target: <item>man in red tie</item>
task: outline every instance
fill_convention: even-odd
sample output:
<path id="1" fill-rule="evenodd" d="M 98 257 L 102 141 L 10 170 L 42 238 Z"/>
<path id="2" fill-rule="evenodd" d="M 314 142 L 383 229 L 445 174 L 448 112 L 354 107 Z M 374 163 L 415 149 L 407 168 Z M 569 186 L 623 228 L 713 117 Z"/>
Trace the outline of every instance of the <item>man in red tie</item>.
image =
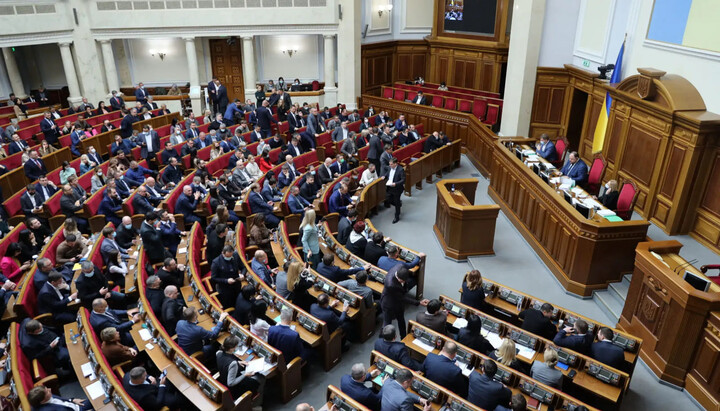
<path id="1" fill-rule="evenodd" d="M 26 175 L 30 181 L 34 181 L 38 179 L 41 175 L 47 174 L 47 169 L 45 165 L 41 159 L 39 159 L 39 155 L 37 151 L 34 150 L 30 152 L 30 157 L 24 165 L 24 170 Z"/>

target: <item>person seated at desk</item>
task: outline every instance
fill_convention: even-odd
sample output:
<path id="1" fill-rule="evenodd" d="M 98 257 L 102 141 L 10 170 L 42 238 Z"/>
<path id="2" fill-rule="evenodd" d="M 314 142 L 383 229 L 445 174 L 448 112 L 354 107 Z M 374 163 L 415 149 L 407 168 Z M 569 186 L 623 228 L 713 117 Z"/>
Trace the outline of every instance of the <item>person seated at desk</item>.
<path id="1" fill-rule="evenodd" d="M 213 354 L 215 350 L 212 343 L 218 336 L 224 325 L 224 321 L 227 316 L 227 312 L 222 312 L 216 324 L 212 329 L 208 330 L 198 325 L 198 311 L 193 307 L 188 307 L 183 310 L 183 319 L 179 320 L 176 326 L 177 341 L 179 346 L 183 349 L 186 354 L 191 355 L 199 351 L 203 352 L 203 362 L 208 363 L 214 358 Z"/>
<path id="2" fill-rule="evenodd" d="M 221 254 L 226 243 L 227 236 L 229 231 L 229 227 L 226 224 L 218 223 L 213 230 L 208 232 L 206 248 L 205 254 L 206 260 L 212 263 Z"/>
<path id="3" fill-rule="evenodd" d="M 421 256 L 422 257 L 426 255 L 424 253 L 420 253 L 414 258 L 412 262 L 407 262 L 403 260 L 398 259 L 400 250 L 397 246 L 392 245 L 386 248 L 387 256 L 383 256 L 378 259 L 377 266 L 381 269 L 388 271 L 397 265 L 401 265 L 409 270 L 419 265 L 421 260 Z"/>
<path id="4" fill-rule="evenodd" d="M 519 318 L 523 320 L 522 329 L 547 339 L 553 339 L 557 331 L 557 327 L 553 324 L 552 319 L 554 309 L 553 306 L 548 303 L 543 303 L 540 310 L 529 308 L 519 313 Z"/>
<path id="5" fill-rule="evenodd" d="M 58 245 L 56 249 L 56 263 L 58 264 L 77 263 L 86 253 L 88 249 L 81 241 L 78 241 L 77 237 L 73 234 L 68 234 L 63 242 Z"/>
<path id="6" fill-rule="evenodd" d="M 102 340 L 101 348 L 103 355 L 110 365 L 112 367 L 126 361 L 131 361 L 135 359 L 138 351 L 133 348 L 123 345 L 120 340 L 120 334 L 115 327 L 107 327 L 101 331 L 100 336 L 101 342 Z"/>
<path id="7" fill-rule="evenodd" d="M 365 383 L 371 380 L 381 373 L 378 369 L 368 373 L 363 363 L 357 363 L 352 366 L 350 374 L 346 374 L 341 377 L 341 382 L 340 387 L 341 391 L 354 400 L 363 405 L 371 410 L 380 410 L 382 397 L 379 392 L 375 393 L 372 389 L 367 387 Z"/>
<path id="8" fill-rule="evenodd" d="M 426 307 L 426 312 L 417 312 L 416 320 L 418 323 L 439 333 L 445 335 L 446 331 L 445 326 L 447 319 L 447 312 L 442 307 L 442 303 L 437 299 L 431 299 Z"/>
<path id="9" fill-rule="evenodd" d="M 459 343 L 483 354 L 487 355 L 495 349 L 490 342 L 481 335 L 482 325 L 482 320 L 476 314 L 470 314 L 467 320 L 468 322 L 467 326 L 459 330 L 456 340 Z"/>
<path id="10" fill-rule="evenodd" d="M 312 204 L 316 199 L 320 197 L 321 193 L 319 192 L 322 187 L 320 183 L 316 179 L 315 171 L 310 171 L 305 177 L 305 181 L 300 187 L 300 194 L 308 203 Z"/>
<path id="11" fill-rule="evenodd" d="M 569 155 L 569 160 L 565 164 L 560 171 L 562 174 L 574 180 L 577 186 L 581 186 L 587 181 L 588 173 L 588 168 L 586 164 L 580 159 L 577 151 L 572 151 Z"/>
<path id="12" fill-rule="evenodd" d="M 252 302 L 250 313 L 249 315 L 250 331 L 263 341 L 267 341 L 267 336 L 270 325 L 266 319 L 274 323 L 274 321 L 269 319 L 266 315 L 266 313 L 268 306 L 264 299 L 257 299 Z"/>
<path id="13" fill-rule="evenodd" d="M 432 403 L 416 394 L 407 391 L 411 386 L 413 379 L 413 373 L 406 369 L 400 369 L 395 374 L 394 378 L 387 378 L 384 383 L 380 392 L 382 396 L 382 409 L 387 410 L 399 410 L 403 411 L 410 410 L 414 410 L 414 404 L 422 404 L 422 411 L 430 411 L 432 408 Z"/>
<path id="14" fill-rule="evenodd" d="M 623 348 L 613 343 L 614 333 L 609 327 L 602 327 L 598 333 L 598 342 L 592 344 L 591 349 L 591 354 L 594 359 L 614 368 L 621 369 L 625 361 Z"/>
<path id="15" fill-rule="evenodd" d="M 160 278 L 156 275 L 152 275 L 147 278 L 146 283 L 146 297 L 154 313 L 161 313 L 162 307 L 163 302 L 165 298 L 164 292 L 162 288 L 162 282 Z"/>
<path id="16" fill-rule="evenodd" d="M 116 228 L 115 233 L 115 240 L 120 248 L 128 249 L 137 243 L 138 230 L 133 227 L 132 220 L 131 216 L 124 216 L 121 221 L 121 225 Z"/>
<path id="17" fill-rule="evenodd" d="M 273 207 L 274 203 L 271 201 L 266 201 L 261 194 L 259 184 L 254 183 L 249 186 L 251 191 L 248 196 L 248 203 L 253 213 L 261 213 L 265 215 L 265 220 L 268 227 L 275 228 L 279 225 L 280 219 L 274 215 Z"/>
<path id="18" fill-rule="evenodd" d="M 129 396 L 144 410 L 159 410 L 165 407 L 172 409 L 182 408 L 186 401 L 178 393 L 170 392 L 172 387 L 167 381 L 167 376 L 162 377 L 158 382 L 154 377 L 149 377 L 144 367 L 135 367 L 125 374 L 122 381 L 123 387 Z"/>
<path id="19" fill-rule="evenodd" d="M 306 210 L 313 208 L 312 202 L 310 202 L 300 194 L 300 188 L 296 185 L 290 187 L 290 192 L 287 203 L 291 214 L 299 214 L 303 217 Z"/>
<path id="20" fill-rule="evenodd" d="M 222 349 L 216 352 L 216 361 L 218 366 L 219 376 L 217 381 L 229 388 L 233 400 L 240 398 L 245 392 L 250 391 L 254 394 L 262 392 L 265 382 L 265 377 L 262 373 L 246 372 L 247 362 L 240 360 L 236 353 L 240 344 L 240 339 L 234 335 L 230 335 L 222 342 Z M 259 401 L 253 401 L 254 405 L 260 403 Z"/>
<path id="21" fill-rule="evenodd" d="M 337 283 L 338 285 L 352 292 L 361 296 L 367 308 L 371 308 L 374 304 L 373 290 L 366 285 L 368 277 L 367 270 L 363 270 L 356 273 L 354 280 L 353 277 Z"/>
<path id="22" fill-rule="evenodd" d="M 410 356 L 407 346 L 403 342 L 396 341 L 397 335 L 395 326 L 390 324 L 383 327 L 380 334 L 380 338 L 374 343 L 374 349 L 392 360 L 401 364 L 402 365 L 415 371 L 421 370 L 422 364 Z"/>
<path id="23" fill-rule="evenodd" d="M 558 361 L 558 357 L 557 353 L 553 348 L 548 346 L 544 352 L 544 362 L 536 361 L 533 363 L 530 374 L 532 378 L 538 381 L 557 389 L 562 390 L 563 374 L 560 370 L 555 367 Z"/>
<path id="24" fill-rule="evenodd" d="M 471 372 L 469 376 L 468 393 L 468 401 L 486 410 L 495 410 L 498 405 L 507 404 L 511 402 L 512 391 L 499 381 L 492 379 L 497 372 L 497 366 L 493 360 L 489 359 L 484 359 L 481 367 L 482 373 L 476 372 Z"/>
<path id="25" fill-rule="evenodd" d="M 509 404 L 505 404 L 501 404 L 496 407 L 494 411 L 527 411 L 527 401 L 522 393 L 517 393 L 512 396 Z M 587 408 L 583 406 L 576 407 L 576 411 L 587 411 Z M 509 405 L 509 409 L 507 406 L 505 405 Z"/>
<path id="26" fill-rule="evenodd" d="M 165 298 L 161 307 L 161 321 L 163 326 L 169 335 L 173 336 L 176 332 L 176 327 L 177 323 L 182 317 L 183 311 L 186 307 L 184 299 L 181 296 L 177 287 L 173 285 L 170 285 L 165 288 L 164 293 Z"/>
<path id="27" fill-rule="evenodd" d="M 558 332 L 553 339 L 553 342 L 558 346 L 568 348 L 583 354 L 588 355 L 595 336 L 591 333 L 588 333 L 588 326 L 587 322 L 581 319 L 577 319 L 572 327 L 566 327 Z"/>
<path id="28" fill-rule="evenodd" d="M 85 411 L 94 409 L 91 403 L 87 400 L 76 398 L 64 398 L 53 394 L 51 388 L 40 385 L 31 389 L 27 395 L 27 399 L 31 406 L 33 411 L 61 411 L 65 410 L 74 411 Z"/>
<path id="29" fill-rule="evenodd" d="M 116 304 L 121 304 L 125 303 L 125 294 L 116 291 L 112 291 L 108 283 L 106 276 L 102 274 L 101 270 L 88 260 L 83 260 L 80 264 L 81 273 L 75 281 L 77 293 L 77 298 L 80 299 L 83 306 L 89 308 L 93 304 L 95 299 L 109 300 Z"/>
<path id="30" fill-rule="evenodd" d="M 317 298 L 317 303 L 311 304 L 310 314 L 316 318 L 327 323 L 329 335 L 331 334 L 339 327 L 343 329 L 345 336 L 350 335 L 352 328 L 352 324 L 347 317 L 347 312 L 349 309 L 349 305 L 343 302 L 342 313 L 339 317 L 332 309 L 340 303 L 340 300 L 336 300 L 330 305 L 328 293 L 321 293 Z"/>
<path id="31" fill-rule="evenodd" d="M 297 357 L 301 357 L 306 362 L 312 353 L 305 349 L 298 333 L 291 326 L 293 315 L 293 310 L 287 307 L 283 307 L 280 316 L 280 323 L 271 327 L 268 331 L 268 343 L 275 348 L 281 351 L 287 364 Z"/>
<path id="32" fill-rule="evenodd" d="M 540 141 L 536 143 L 536 153 L 541 157 L 550 162 L 557 161 L 557 152 L 554 144 L 549 138 L 547 134 L 543 133 L 540 137 Z"/>
<path id="33" fill-rule="evenodd" d="M 605 185 L 605 190 L 603 194 L 598 197 L 594 196 L 592 197 L 600 202 L 607 208 L 610 210 L 616 210 L 619 196 L 619 192 L 617 186 L 617 180 L 609 180 Z"/>
<path id="34" fill-rule="evenodd" d="M 48 280 L 40 290 L 38 294 L 38 311 L 40 314 L 51 313 L 54 320 L 59 324 L 63 324 L 73 322 L 76 317 L 76 313 L 72 310 L 68 308 L 68 304 L 77 298 L 77 292 L 70 294 L 70 288 L 61 274 L 53 270 L 48 276 Z"/>
<path id="35" fill-rule="evenodd" d="M 508 338 L 503 338 L 500 346 L 496 350 L 491 352 L 488 356 L 492 359 L 501 363 L 502 364 L 525 374 L 529 374 L 529 372 L 525 366 L 516 357 L 517 351 L 516 346 L 514 341 Z"/>
<path id="36" fill-rule="evenodd" d="M 337 213 L 341 216 L 346 216 L 349 210 L 353 209 L 355 206 L 355 204 L 348 193 L 349 189 L 347 185 L 342 182 L 338 184 L 339 188 L 332 193 L 329 199 L 328 204 L 329 213 Z"/>
<path id="37" fill-rule="evenodd" d="M 421 371 L 423 372 L 426 378 L 448 389 L 463 398 L 467 397 L 467 383 L 460 367 L 455 364 L 455 359 L 458 347 L 454 342 L 446 342 L 440 352 L 440 354 L 429 353 L 426 357 Z"/>
<path id="38" fill-rule="evenodd" d="M 353 230 L 350 232 L 346 247 L 349 252 L 358 257 L 364 259 L 364 252 L 367 244 L 367 240 L 364 235 L 365 227 L 364 221 L 356 221 L 353 226 Z"/>
<path id="39" fill-rule="evenodd" d="M 384 234 L 380 231 L 376 231 L 373 235 L 370 241 L 367 242 L 366 247 L 364 253 L 364 260 L 368 262 L 369 264 L 377 266 L 380 258 L 382 257 L 386 257 L 387 253 L 385 248 L 386 242 L 391 239 L 384 237 Z"/>
<path id="40" fill-rule="evenodd" d="M 482 284 L 482 278 L 481 273 L 477 270 L 471 270 L 465 277 L 462 284 L 461 303 L 476 309 L 482 310 L 486 307 L 485 298 L 485 293 Z"/>
<path id="41" fill-rule="evenodd" d="M 121 334 L 121 340 L 124 345 L 130 346 L 134 346 L 134 342 L 130 334 L 130 330 L 135 323 L 141 319 L 136 310 L 115 310 L 109 309 L 106 300 L 99 297 L 92 302 L 92 311 L 89 318 L 90 323 L 98 336 L 102 330 L 108 327 L 115 327 Z M 121 323 L 120 317 L 126 316 L 130 319 Z"/>
<path id="42" fill-rule="evenodd" d="M 318 265 L 317 270 L 318 273 L 329 280 L 336 283 L 347 279 L 351 275 L 355 274 L 363 270 L 367 270 L 371 267 L 368 264 L 365 268 L 361 267 L 357 267 L 346 269 L 342 269 L 334 264 L 334 254 L 324 254 L 322 262 Z"/>
<path id="43" fill-rule="evenodd" d="M 242 326 L 249 326 L 250 322 L 249 316 L 252 308 L 253 301 L 255 301 L 257 293 L 255 288 L 252 284 L 248 284 L 242 287 L 241 291 L 238 295 L 234 306 L 235 308 L 232 315 Z"/>
<path id="44" fill-rule="evenodd" d="M 38 320 L 26 319 L 21 329 L 19 338 L 21 348 L 30 361 L 37 359 L 39 360 L 48 359 L 59 367 L 69 371 L 72 367 L 69 353 L 65 345 L 64 340 L 54 332 L 44 327 Z"/>

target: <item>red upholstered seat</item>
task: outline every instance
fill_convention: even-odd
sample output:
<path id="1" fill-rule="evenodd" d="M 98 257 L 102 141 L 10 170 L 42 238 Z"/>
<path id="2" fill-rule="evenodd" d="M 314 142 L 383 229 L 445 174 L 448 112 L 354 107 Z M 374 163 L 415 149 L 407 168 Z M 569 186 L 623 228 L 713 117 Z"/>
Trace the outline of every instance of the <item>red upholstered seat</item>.
<path id="1" fill-rule="evenodd" d="M 459 101 L 459 105 L 458 110 L 464 112 L 468 112 L 468 113 L 472 111 L 472 107 L 473 105 L 472 101 L 468 100 L 460 99 Z"/>
<path id="2" fill-rule="evenodd" d="M 458 109 L 457 108 L 457 100 L 454 98 L 446 98 L 445 101 L 445 109 L 454 110 Z"/>
<path id="3" fill-rule="evenodd" d="M 566 137 L 560 137 L 555 141 L 556 153 L 557 151 L 558 160 L 552 162 L 557 168 L 561 168 L 564 164 L 566 159 L 569 148 L 569 143 Z"/>
<path id="4" fill-rule="evenodd" d="M 320 89 L 320 85 L 319 81 L 315 80 L 312 83 L 312 90 L 315 91 L 319 90 Z"/>
<path id="5" fill-rule="evenodd" d="M 487 110 L 487 100 L 483 99 L 475 99 L 473 102 L 472 112 L 474 116 L 478 118 L 482 122 L 485 118 Z"/>
<path id="6" fill-rule="evenodd" d="M 484 123 L 490 125 L 494 125 L 498 123 L 500 118 L 500 108 L 498 105 L 492 104 L 488 104 L 487 110 L 487 114 Z"/>
<path id="7" fill-rule="evenodd" d="M 0 241 L 0 255 L 4 256 L 7 249 L 10 243 L 18 241 L 19 234 L 22 230 L 26 228 L 25 224 L 21 222 L 9 233 Z"/>
<path id="8" fill-rule="evenodd" d="M 594 159 L 588 175 L 587 187 L 587 191 L 592 195 L 597 195 L 599 191 L 602 181 L 606 167 L 606 164 L 602 155 L 598 155 Z"/>
<path id="9" fill-rule="evenodd" d="M 286 122 L 281 122 L 278 126 L 278 133 L 281 134 L 287 134 L 289 130 L 289 122 L 285 121 Z"/>
<path id="10" fill-rule="evenodd" d="M 438 108 L 442 108 L 443 106 L 443 98 L 442 96 L 434 95 L 436 96 L 432 96 L 431 105 L 434 107 Z"/>
<path id="11" fill-rule="evenodd" d="M 22 215 L 22 208 L 20 200 L 21 196 L 26 192 L 26 189 L 22 189 L 17 193 L 13 195 L 4 202 L 3 205 L 8 216 L 12 217 L 15 216 Z M 1 255 L 5 254 L 0 254 Z"/>
<path id="12" fill-rule="evenodd" d="M 84 204 L 85 208 L 91 215 L 95 215 L 103 198 L 105 192 L 106 186 L 104 186 L 99 190 L 92 194 Z"/>
<path id="13" fill-rule="evenodd" d="M 398 89 L 394 90 L 394 94 L 393 98 L 396 100 L 403 101 L 405 100 L 405 91 L 403 90 L 396 90 Z"/>
<path id="14" fill-rule="evenodd" d="M 617 215 L 624 220 L 630 220 L 638 191 L 635 183 L 629 180 L 623 183 L 619 193 L 616 212 Z"/>
<path id="15" fill-rule="evenodd" d="M 407 100 L 414 101 L 417 96 L 417 92 L 415 91 L 409 91 L 407 94 Z"/>

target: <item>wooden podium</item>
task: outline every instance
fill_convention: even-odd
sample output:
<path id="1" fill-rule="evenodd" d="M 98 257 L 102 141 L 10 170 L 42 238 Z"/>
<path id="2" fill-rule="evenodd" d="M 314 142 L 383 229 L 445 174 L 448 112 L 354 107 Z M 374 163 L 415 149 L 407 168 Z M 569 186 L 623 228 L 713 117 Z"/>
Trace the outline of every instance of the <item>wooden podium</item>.
<path id="1" fill-rule="evenodd" d="M 636 249 L 635 268 L 626 302 L 617 327 L 644 340 L 639 355 L 656 375 L 663 380 L 679 386 L 683 386 L 707 409 L 718 409 L 720 393 L 720 375 L 715 371 L 720 364 L 720 330 L 715 310 L 720 310 L 720 286 L 710 282 L 710 289 L 706 292 L 697 289 L 683 279 L 686 271 L 699 277 L 700 282 L 707 277 L 677 254 L 683 245 L 676 241 L 640 242 Z"/>
<path id="2" fill-rule="evenodd" d="M 496 220 L 500 207 L 496 205 L 474 205 L 475 192 L 478 181 L 474 179 L 448 179 L 437 181 L 437 197 L 436 220 L 433 229 L 447 256 L 454 259 L 465 259 L 470 255 L 494 254 L 493 246 Z"/>

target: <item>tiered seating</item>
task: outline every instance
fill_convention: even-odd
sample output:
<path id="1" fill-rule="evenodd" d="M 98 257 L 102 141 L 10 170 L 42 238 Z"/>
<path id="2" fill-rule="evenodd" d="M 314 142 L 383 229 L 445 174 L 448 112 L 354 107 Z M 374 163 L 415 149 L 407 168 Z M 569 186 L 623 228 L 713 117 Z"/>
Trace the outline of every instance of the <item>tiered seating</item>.
<path id="1" fill-rule="evenodd" d="M 43 366 L 36 360 L 30 361 L 21 348 L 19 336 L 21 325 L 13 322 L 10 326 L 8 334 L 8 343 L 9 351 L 10 375 L 11 380 L 10 387 L 10 392 L 16 406 L 20 407 L 24 410 L 30 410 L 31 408 L 27 398 L 27 393 L 36 385 L 43 385 L 52 387 L 55 394 L 59 394 L 58 377 L 56 374 L 48 375 Z"/>

